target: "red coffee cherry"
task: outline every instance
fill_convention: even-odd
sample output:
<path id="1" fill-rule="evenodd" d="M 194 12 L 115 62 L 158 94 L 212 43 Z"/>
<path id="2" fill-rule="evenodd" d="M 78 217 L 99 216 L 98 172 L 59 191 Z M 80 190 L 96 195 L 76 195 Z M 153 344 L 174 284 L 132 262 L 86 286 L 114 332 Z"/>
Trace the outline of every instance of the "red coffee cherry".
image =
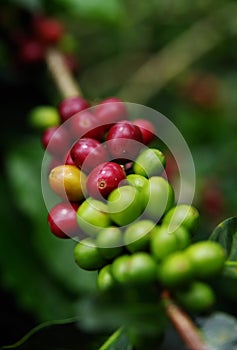
<path id="1" fill-rule="evenodd" d="M 76 97 L 69 97 L 65 99 L 59 104 L 58 109 L 61 120 L 62 123 L 71 117 L 76 113 L 80 112 L 90 107 L 89 103 L 83 98 L 79 96 L 74 96 Z"/>
<path id="2" fill-rule="evenodd" d="M 48 217 L 48 222 L 51 232 L 56 236 L 60 238 L 69 238 L 73 237 L 78 234 L 80 230 L 77 222 L 76 215 L 77 210 L 80 204 L 76 203 L 72 203 L 62 202 L 53 207 L 49 212 Z"/>

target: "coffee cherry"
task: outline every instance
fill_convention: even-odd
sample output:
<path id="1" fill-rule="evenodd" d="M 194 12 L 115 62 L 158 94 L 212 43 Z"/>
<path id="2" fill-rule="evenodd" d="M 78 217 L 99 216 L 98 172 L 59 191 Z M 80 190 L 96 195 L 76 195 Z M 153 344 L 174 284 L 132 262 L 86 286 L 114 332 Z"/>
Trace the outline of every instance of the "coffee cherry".
<path id="1" fill-rule="evenodd" d="M 181 225 L 185 227 L 189 230 L 192 230 L 196 228 L 199 220 L 199 215 L 198 211 L 195 207 L 188 205 L 184 204 L 180 204 L 172 208 L 168 211 L 164 217 L 162 222 L 168 225 L 171 225 L 171 230 L 173 226 L 179 227 L 177 226 Z"/>
<path id="2" fill-rule="evenodd" d="M 214 304 L 216 299 L 215 296 L 214 292 L 211 287 L 207 284 L 199 281 L 194 281 L 189 285 L 185 288 L 175 291 L 174 295 L 176 300 L 180 303 L 182 307 L 191 312 L 200 313 L 208 311 L 210 311 Z"/>
<path id="3" fill-rule="evenodd" d="M 186 285 L 192 280 L 193 276 L 193 266 L 191 262 L 188 258 L 187 255 L 182 252 L 175 252 L 166 257 L 161 264 L 158 269 L 158 278 L 162 284 L 166 287 L 171 288 L 175 288 Z"/>
<path id="4" fill-rule="evenodd" d="M 68 152 L 70 148 L 70 136 L 68 132 L 65 128 L 61 127 L 50 127 L 52 128 L 47 128 L 43 133 L 41 137 L 41 142 L 44 149 L 50 154 L 57 157 L 64 157 Z"/>
<path id="5" fill-rule="evenodd" d="M 96 241 L 98 247 L 102 256 L 106 259 L 112 259 L 119 255 L 122 251 L 123 240 L 122 233 L 119 227 L 113 226 L 111 226 L 100 230 L 97 236 Z"/>
<path id="6" fill-rule="evenodd" d="M 100 124 L 105 126 L 105 130 L 107 130 L 115 123 L 125 119 L 126 118 L 128 113 L 127 110 L 126 105 L 118 98 L 114 97 L 111 97 L 104 100 L 103 100 L 95 107 L 94 112 L 95 115 Z"/>
<path id="7" fill-rule="evenodd" d="M 147 145 L 152 141 L 153 141 L 156 136 L 155 135 L 155 128 L 153 124 L 149 120 L 145 119 L 135 119 L 131 122 L 133 122 L 133 124 L 139 127 L 141 131 L 142 135 L 142 139 L 144 144 Z"/>
<path id="8" fill-rule="evenodd" d="M 226 255 L 225 251 L 222 246 L 218 243 L 213 241 L 201 241 L 191 245 L 187 248 L 185 253 L 192 263 L 195 276 L 201 279 L 206 279 L 210 278 L 215 277 L 222 271 L 226 259 Z"/>
<path id="9" fill-rule="evenodd" d="M 29 118 L 29 122 L 31 126 L 37 129 L 42 130 L 59 125 L 60 120 L 59 119 L 59 115 L 57 109 L 51 106 L 38 106 L 34 108 L 30 111 Z"/>
<path id="10" fill-rule="evenodd" d="M 52 169 L 49 175 L 49 183 L 52 190 L 63 199 L 67 199 L 70 201 L 80 202 L 84 197 L 85 192 L 86 194 L 86 175 L 75 166 L 71 165 L 62 165 L 56 167 Z"/>
<path id="11" fill-rule="evenodd" d="M 129 283 L 139 285 L 144 285 L 153 282 L 155 282 L 157 273 L 157 266 L 153 258 L 148 253 L 142 252 L 136 252 L 129 258 L 128 273 Z"/>
<path id="12" fill-rule="evenodd" d="M 69 119 L 70 118 L 75 114 L 90 107 L 89 103 L 83 98 L 79 96 L 74 96 L 76 97 L 69 97 L 65 99 L 58 105 L 58 109 L 61 120 L 62 123 Z"/>
<path id="13" fill-rule="evenodd" d="M 87 191 L 90 196 L 98 199 L 107 198 L 110 193 L 116 188 L 118 187 L 122 180 L 126 180 L 126 174 L 120 165 L 114 162 L 107 162 L 99 165 L 94 168 L 90 173 L 87 178 Z"/>
<path id="14" fill-rule="evenodd" d="M 95 236 L 99 233 L 102 228 L 110 227 L 112 223 L 110 217 L 108 213 L 108 206 L 104 203 L 93 198 L 89 197 L 81 204 L 77 212 L 77 219 L 78 223 L 81 228 L 85 233 L 90 235 Z"/>
<path id="15" fill-rule="evenodd" d="M 150 177 L 156 175 L 160 175 L 164 171 L 165 163 L 165 157 L 163 153 L 157 149 L 153 148 L 147 148 L 141 151 L 141 152 L 135 160 L 133 166 L 134 173 L 137 174 L 141 175 L 145 177 Z"/>
<path id="16" fill-rule="evenodd" d="M 129 281 L 128 266 L 129 268 L 130 256 L 128 255 L 121 255 L 114 260 L 111 265 L 111 271 L 113 276 L 116 281 L 123 284 L 123 283 L 127 283 Z"/>
<path id="17" fill-rule="evenodd" d="M 126 179 L 128 183 L 128 184 L 133 186 L 140 192 L 142 191 L 145 185 L 146 184 L 148 183 L 148 179 L 146 177 L 136 174 L 129 174 Z"/>
<path id="18" fill-rule="evenodd" d="M 134 252 L 142 250 L 147 250 L 149 247 L 150 240 L 152 235 L 152 232 L 155 226 L 154 222 L 150 220 L 140 220 L 138 221 L 133 223 L 128 226 L 124 233 L 124 242 L 128 250 L 133 253 Z"/>
<path id="19" fill-rule="evenodd" d="M 82 168 L 84 172 L 88 173 L 98 165 L 105 162 L 109 161 L 109 155 L 105 147 L 97 140 L 91 138 L 87 138 L 85 137 L 80 139 L 73 145 L 73 146 L 70 153 L 71 153 L 72 160 L 73 160 L 77 167 Z"/>
<path id="20" fill-rule="evenodd" d="M 84 110 L 82 111 L 74 114 L 69 120 L 69 128 L 72 135 L 73 136 L 77 139 L 84 137 L 88 138 L 92 138 L 98 140 L 102 140 L 104 136 L 104 126 L 98 123 L 98 122 L 95 116 L 88 110 Z"/>
<path id="21" fill-rule="evenodd" d="M 93 240 L 89 238 L 85 238 L 78 243 L 77 244 L 74 249 L 74 257 L 77 264 L 80 268 L 87 270 L 95 270 L 99 269 L 104 266 L 106 262 L 102 257 L 97 247 L 93 241 Z"/>
<path id="22" fill-rule="evenodd" d="M 37 64 L 43 62 L 45 50 L 41 43 L 37 40 L 33 39 L 29 39 L 22 42 L 22 43 L 20 47 L 19 54 L 19 61 L 24 64 L 27 65 Z"/>
<path id="23" fill-rule="evenodd" d="M 144 210 L 144 215 L 153 220 L 158 222 L 165 213 L 173 206 L 174 202 L 174 193 L 173 189 L 169 183 L 162 177 L 156 176 L 152 176 L 147 183 L 146 182 L 142 191 L 146 205 L 145 212 Z"/>
<path id="24" fill-rule="evenodd" d="M 182 225 L 178 227 L 173 231 L 173 234 L 175 234 L 177 241 L 178 250 L 183 250 L 189 246 L 191 242 L 191 239 L 189 231 L 183 226 Z"/>
<path id="25" fill-rule="evenodd" d="M 134 125 L 129 121 L 124 120 L 118 122 L 112 126 L 109 130 L 106 138 L 107 142 L 107 146 L 110 153 L 113 157 L 122 163 L 125 163 L 130 160 L 134 160 L 138 154 L 141 149 L 142 145 L 142 135 L 140 129 L 135 125 Z"/>
<path id="26" fill-rule="evenodd" d="M 143 205 L 141 201 L 140 195 L 137 189 L 129 185 L 119 187 L 115 189 L 109 194 L 108 199 L 108 208 L 111 219 L 118 225 L 121 226 L 127 225 L 134 221 L 138 218 L 142 211 Z"/>
<path id="27" fill-rule="evenodd" d="M 80 230 L 76 219 L 76 211 L 78 210 L 79 204 L 77 203 L 69 203 L 61 202 L 53 207 L 49 212 L 48 217 L 48 222 L 51 232 L 56 236 L 60 238 L 69 238 L 73 237 L 78 234 Z"/>
<path id="28" fill-rule="evenodd" d="M 105 292 L 110 290 L 116 285 L 116 281 L 115 281 L 111 271 L 111 265 L 107 265 L 103 267 L 102 268 L 98 273 L 97 280 L 97 285 L 98 289 L 102 292 Z"/>
<path id="29" fill-rule="evenodd" d="M 150 246 L 151 252 L 154 257 L 158 262 L 163 260 L 169 255 L 179 250 L 179 246 L 177 236 L 176 238 L 175 232 L 170 232 L 166 226 L 162 225 L 160 226 L 155 226 L 152 231 L 152 234 L 150 242 Z"/>
<path id="30" fill-rule="evenodd" d="M 33 25 L 32 25 L 36 35 L 38 36 L 39 40 L 40 40 L 45 44 L 54 44 L 58 42 L 61 38 L 64 32 L 64 29 L 61 23 L 57 20 L 53 18 L 46 17 L 40 16 L 36 16 L 33 21 Z"/>

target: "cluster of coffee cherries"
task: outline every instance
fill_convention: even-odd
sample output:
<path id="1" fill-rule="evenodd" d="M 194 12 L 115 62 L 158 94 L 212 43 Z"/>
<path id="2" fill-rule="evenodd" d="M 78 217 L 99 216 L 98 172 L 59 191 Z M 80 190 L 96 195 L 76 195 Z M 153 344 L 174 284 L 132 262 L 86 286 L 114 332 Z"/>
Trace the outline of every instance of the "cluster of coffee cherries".
<path id="1" fill-rule="evenodd" d="M 97 280 L 98 288 L 103 294 L 122 287 L 157 286 L 158 290 L 169 290 L 176 300 L 190 312 L 202 312 L 211 309 L 215 301 L 215 296 L 210 281 L 221 273 L 226 259 L 225 252 L 218 243 L 211 241 L 203 241 L 192 243 L 192 236 L 196 229 L 199 218 L 199 214 L 196 208 L 190 205 L 176 203 L 174 190 L 166 175 L 165 169 L 166 157 L 156 146 L 157 137 L 154 123 L 144 118 L 131 119 L 127 105 L 115 97 L 107 98 L 91 108 L 88 102 L 80 97 L 72 97 L 64 100 L 58 105 L 59 125 L 47 128 L 42 135 L 42 144 L 52 158 L 48 168 L 48 181 L 51 189 L 60 198 L 60 202 L 51 208 L 48 215 L 48 223 L 53 234 L 62 238 L 72 238 L 77 241 L 74 251 L 75 261 L 81 269 L 98 271 Z"/>
<path id="2" fill-rule="evenodd" d="M 79 65 L 75 55 L 74 54 L 76 43 L 74 38 L 66 33 L 63 22 L 58 19 L 42 14 L 32 15 L 30 14 L 25 22 L 23 22 L 20 29 L 15 30 L 11 35 L 11 39 L 17 52 L 16 59 L 17 57 L 17 63 L 26 67 L 31 66 L 36 67 L 34 66 L 44 62 L 46 50 L 50 47 L 58 47 L 62 53 L 65 63 L 70 70 L 74 71 Z"/>

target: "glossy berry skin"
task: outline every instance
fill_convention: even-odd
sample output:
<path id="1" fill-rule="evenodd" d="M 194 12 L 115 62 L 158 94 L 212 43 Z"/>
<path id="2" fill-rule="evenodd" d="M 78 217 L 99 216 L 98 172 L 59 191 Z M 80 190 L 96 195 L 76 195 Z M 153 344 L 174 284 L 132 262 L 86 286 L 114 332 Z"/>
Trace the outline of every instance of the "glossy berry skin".
<path id="1" fill-rule="evenodd" d="M 215 278 L 222 270 L 224 266 L 226 255 L 225 251 L 222 246 L 218 243 L 214 241 L 202 241 L 195 243 L 190 246 L 186 249 L 186 254 L 192 263 L 195 276 L 201 279 Z"/>
<path id="2" fill-rule="evenodd" d="M 70 152 L 72 160 L 73 160 L 77 167 L 83 169 L 84 172 L 88 173 L 98 165 L 105 162 L 109 161 L 109 155 L 105 147 L 97 140 L 90 138 L 81 138 L 74 144 Z"/>
<path id="3" fill-rule="evenodd" d="M 127 162 L 135 159 L 141 149 L 142 145 L 142 135 L 140 129 L 135 125 L 134 125 L 129 121 L 124 120 L 115 124 L 109 129 L 106 140 L 108 149 L 111 155 L 116 159 L 122 163 L 126 163 Z"/>
<path id="4" fill-rule="evenodd" d="M 87 178 L 87 191 L 89 195 L 97 199 L 107 198 L 110 193 L 116 188 L 118 187 L 120 182 L 126 179 L 126 174 L 122 167 L 118 164 L 114 162 L 105 162 L 107 163 L 100 164 L 92 170 L 89 174 Z"/>
<path id="5" fill-rule="evenodd" d="M 189 284 L 192 280 L 193 276 L 193 266 L 187 256 L 182 252 L 176 252 L 166 257 L 162 263 L 158 268 L 158 278 L 162 284 L 166 287 L 171 288 L 182 287 Z"/>
<path id="6" fill-rule="evenodd" d="M 68 132 L 65 128 L 55 126 L 57 127 L 51 127 L 45 130 L 42 135 L 41 138 L 41 142 L 44 149 L 50 154 L 54 156 L 61 157 L 65 156 L 68 152 L 70 147 L 70 137 Z"/>
<path id="7" fill-rule="evenodd" d="M 74 258 L 78 266 L 83 269 L 88 270 L 95 270 L 99 269 L 105 265 L 106 261 L 101 255 L 96 245 L 91 238 L 87 238 L 85 239 L 84 239 L 75 246 L 74 251 Z"/>
<path id="8" fill-rule="evenodd" d="M 79 96 L 74 96 L 76 97 L 69 97 L 65 99 L 58 105 L 58 109 L 61 120 L 62 123 L 69 119 L 71 117 L 76 113 L 80 112 L 90 107 L 89 103 L 83 98 Z"/>
<path id="9" fill-rule="evenodd" d="M 69 128 L 71 132 L 72 135 L 77 139 L 84 137 L 86 137 L 93 138 L 98 140 L 102 140 L 104 136 L 104 129 L 103 125 L 100 125 L 97 120 L 95 116 L 89 111 L 88 110 L 84 110 L 73 115 L 74 116 L 70 118 L 69 124 Z"/>
<path id="10" fill-rule="evenodd" d="M 51 188 L 56 194 L 62 198 L 70 201 L 74 201 L 79 202 L 83 199 L 86 192 L 85 183 L 86 185 L 86 175 L 75 166 L 71 165 L 59 165 L 51 170 L 49 174 L 49 184 Z"/>
<path id="11" fill-rule="evenodd" d="M 49 212 L 48 217 L 48 222 L 51 232 L 56 236 L 60 238 L 69 238 L 73 237 L 78 234 L 79 230 L 79 228 L 76 217 L 76 212 L 80 204 L 76 203 L 72 203 L 62 202 L 53 207 Z"/>
<path id="12" fill-rule="evenodd" d="M 102 292 L 105 292 L 110 290 L 116 286 L 116 281 L 115 281 L 111 271 L 111 266 L 110 264 L 103 267 L 102 268 L 99 272 L 97 278 L 97 285 L 98 289 Z"/>
<path id="13" fill-rule="evenodd" d="M 61 38 L 64 32 L 64 29 L 62 24 L 57 20 L 53 18 L 39 16 L 34 18 L 33 25 L 34 31 L 37 36 L 42 43 L 47 44 L 56 44 Z"/>
<path id="14" fill-rule="evenodd" d="M 95 108 L 94 113 L 98 121 L 103 125 L 104 125 L 106 130 L 110 127 L 115 123 L 117 122 L 125 119 L 128 113 L 126 107 L 126 106 L 119 98 L 115 97 L 111 97 L 101 101 Z"/>
<path id="15" fill-rule="evenodd" d="M 156 136 L 155 133 L 156 132 L 155 129 L 154 125 L 148 120 L 144 119 L 134 119 L 133 122 L 133 124 L 139 127 L 141 131 L 142 135 L 143 142 L 146 146 L 147 145 L 152 141 L 153 141 Z"/>

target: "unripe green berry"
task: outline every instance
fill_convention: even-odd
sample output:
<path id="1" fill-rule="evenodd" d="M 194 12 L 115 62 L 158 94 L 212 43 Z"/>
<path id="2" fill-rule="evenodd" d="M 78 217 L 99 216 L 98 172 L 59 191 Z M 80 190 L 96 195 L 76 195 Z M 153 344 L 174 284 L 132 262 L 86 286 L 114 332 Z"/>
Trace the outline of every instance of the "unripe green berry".
<path id="1" fill-rule="evenodd" d="M 150 220 L 140 220 L 137 222 L 135 222 L 129 225 L 127 229 L 125 230 L 124 235 L 124 242 L 126 246 L 127 249 L 131 252 L 139 251 L 142 250 L 146 250 L 149 246 L 150 240 L 151 234 L 152 236 L 152 231 L 155 226 L 154 222 Z"/>
<path id="2" fill-rule="evenodd" d="M 51 127 L 56 126 L 60 124 L 60 118 L 58 112 L 56 108 L 51 106 L 38 106 L 31 110 L 30 114 L 29 115 L 29 122 L 31 126 L 35 128 L 40 130 L 44 130 Z"/>
<path id="3" fill-rule="evenodd" d="M 175 252 L 167 257 L 161 264 L 158 269 L 158 278 L 162 284 L 166 287 L 170 288 L 174 288 L 186 285 L 192 280 L 193 274 L 193 268 L 191 263 L 187 256 L 182 252 Z"/>
<path id="4" fill-rule="evenodd" d="M 181 305 L 183 307 L 189 311 L 191 312 L 200 313 L 206 311 L 210 311 L 215 302 L 215 295 L 211 287 L 203 282 L 197 281 L 192 282 L 187 288 L 176 291 L 174 295 L 176 299 Z"/>
<path id="5" fill-rule="evenodd" d="M 222 246 L 218 243 L 213 241 L 201 241 L 196 243 L 195 243 L 190 246 L 186 249 L 185 253 L 191 262 L 193 266 L 193 270 L 196 277 L 202 279 L 214 277 L 218 275 L 222 271 L 226 259 L 226 255 L 224 250 Z"/>
<path id="6" fill-rule="evenodd" d="M 169 225 L 171 230 L 176 228 L 181 225 L 185 227 L 186 229 L 191 230 L 195 229 L 197 226 L 199 218 L 199 214 L 198 210 L 194 207 L 189 205 L 184 204 L 180 204 L 172 208 L 167 212 L 162 221 L 164 224 Z"/>
<path id="7" fill-rule="evenodd" d="M 111 226 L 110 227 L 104 228 L 100 230 L 97 236 L 96 241 L 99 250 L 102 256 L 107 259 L 111 259 L 114 258 L 119 255 L 122 251 L 123 240 L 122 233 L 119 227 Z"/>
<path id="8" fill-rule="evenodd" d="M 100 291 L 104 292 L 110 290 L 114 287 L 116 283 L 113 276 L 112 275 L 111 269 L 111 265 L 106 265 L 98 272 L 97 281 L 97 286 Z"/>
<path id="9" fill-rule="evenodd" d="M 74 257 L 77 264 L 80 268 L 87 270 L 96 270 L 100 268 L 105 265 L 106 261 L 105 260 L 101 255 L 96 245 L 91 238 L 87 238 L 85 239 L 84 239 L 75 246 L 74 251 Z"/>
<path id="10" fill-rule="evenodd" d="M 150 177 L 155 175 L 159 175 L 164 171 L 165 163 L 165 157 L 163 153 L 159 150 L 155 148 L 146 148 L 146 149 L 141 151 L 141 152 L 135 160 L 133 166 L 134 173 L 137 174 L 141 175 L 145 177 Z"/>

